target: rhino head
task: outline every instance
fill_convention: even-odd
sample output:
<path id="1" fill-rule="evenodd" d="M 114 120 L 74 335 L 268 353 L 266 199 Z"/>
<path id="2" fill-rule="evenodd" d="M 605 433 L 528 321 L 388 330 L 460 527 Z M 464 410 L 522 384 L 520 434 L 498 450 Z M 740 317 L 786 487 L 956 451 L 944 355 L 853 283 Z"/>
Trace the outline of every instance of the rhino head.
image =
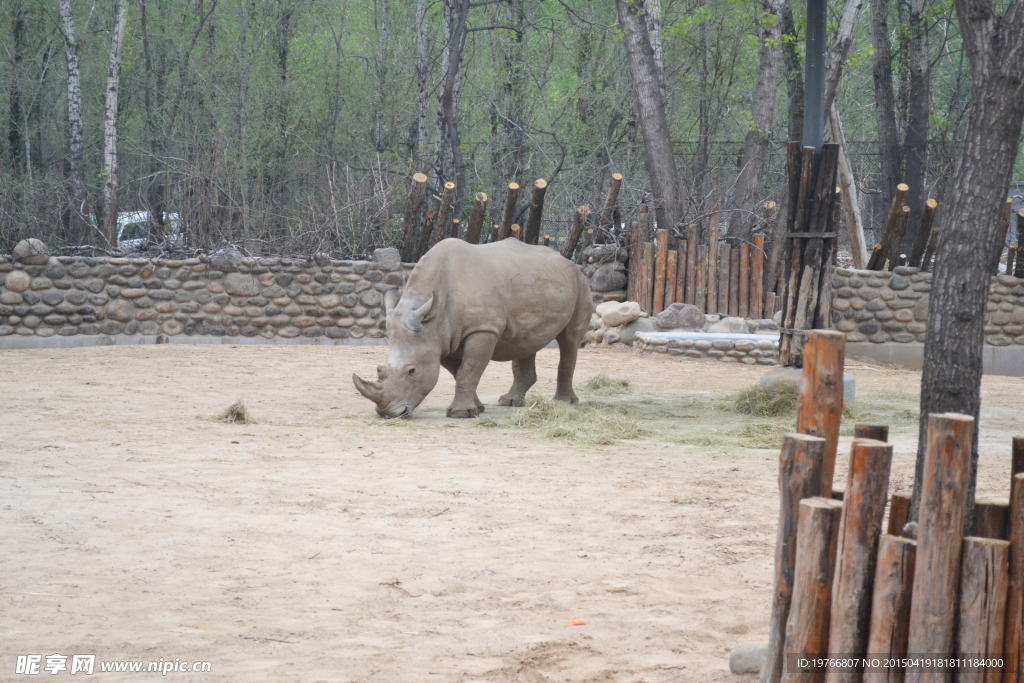
<path id="1" fill-rule="evenodd" d="M 377 367 L 378 381 L 365 381 L 354 373 L 353 378 L 354 385 L 362 395 L 376 404 L 376 411 L 381 417 L 390 418 L 398 417 L 411 418 L 414 410 L 437 384 L 440 367 L 440 353 L 438 343 L 428 323 L 434 317 L 436 297 L 432 295 L 424 302 L 414 302 L 403 298 L 395 304 L 398 294 L 397 290 L 390 290 L 385 296 L 389 353 L 385 364 Z"/>

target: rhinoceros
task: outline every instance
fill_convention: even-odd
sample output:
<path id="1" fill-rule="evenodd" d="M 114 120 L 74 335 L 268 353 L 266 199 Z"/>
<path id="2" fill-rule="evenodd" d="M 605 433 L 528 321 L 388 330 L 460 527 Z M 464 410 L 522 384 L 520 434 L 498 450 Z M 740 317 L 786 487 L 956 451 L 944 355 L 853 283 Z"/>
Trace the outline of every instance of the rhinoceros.
<path id="1" fill-rule="evenodd" d="M 511 361 L 514 381 L 508 392 L 499 398 L 499 406 L 522 406 L 526 393 L 536 381 L 535 354 L 555 339 L 560 351 L 555 399 L 573 404 L 579 401 L 571 386 L 579 347 L 592 318 L 593 306 L 589 283 L 578 267 L 552 249 L 511 239 L 475 246 L 458 239 L 445 239 L 428 251 L 415 266 L 400 298 L 394 289 L 385 298 L 387 334 L 390 347 L 386 363 L 377 367 L 378 382 L 365 381 L 353 373 L 353 382 L 360 393 L 375 403 L 381 417 L 411 417 L 414 410 L 435 387 L 442 366 L 456 377 L 456 392 L 446 415 L 455 418 L 473 418 L 485 409 L 477 394 L 477 385 L 489 361 Z"/>

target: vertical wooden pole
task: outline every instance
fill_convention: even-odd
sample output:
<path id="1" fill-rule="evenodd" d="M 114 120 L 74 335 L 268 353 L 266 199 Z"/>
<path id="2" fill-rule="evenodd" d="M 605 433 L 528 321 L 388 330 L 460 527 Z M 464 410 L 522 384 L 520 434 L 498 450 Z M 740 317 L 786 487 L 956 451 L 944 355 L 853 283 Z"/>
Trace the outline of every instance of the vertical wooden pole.
<path id="1" fill-rule="evenodd" d="M 653 314 L 653 307 L 652 303 L 653 293 L 653 279 L 655 267 L 655 250 L 653 242 L 647 242 L 644 244 L 643 261 L 643 285 L 644 289 L 643 300 L 640 307 L 649 314 Z"/>
<path id="2" fill-rule="evenodd" d="M 510 231 L 510 235 L 509 235 L 512 239 L 521 240 L 521 227 L 517 224 L 512 224 Z"/>
<path id="3" fill-rule="evenodd" d="M 827 442 L 824 467 L 824 483 L 822 495 L 827 497 L 831 495 L 840 423 L 843 409 L 843 371 L 845 359 L 845 335 L 839 332 L 820 330 L 808 331 L 808 340 L 804 350 L 804 364 L 799 396 L 797 431 L 825 438 Z"/>
<path id="4" fill-rule="evenodd" d="M 833 587 L 831 618 L 829 633 L 829 652 L 861 654 L 867 652 L 873 586 L 877 548 L 885 510 L 893 446 L 880 441 L 865 439 L 854 439 L 852 446 L 837 548 L 836 570 Z M 829 670 L 825 679 L 831 683 L 860 683 L 860 673 Z"/>
<path id="5" fill-rule="evenodd" d="M 401 258 L 403 262 L 413 262 L 416 258 L 416 235 L 426 198 L 426 190 L 427 176 L 422 173 L 414 173 L 402 227 L 402 237 Z"/>
<path id="6" fill-rule="evenodd" d="M 1016 474 L 1024 473 L 1024 437 L 1013 437 L 1012 441 L 1011 462 L 1011 483 Z"/>
<path id="7" fill-rule="evenodd" d="M 883 231 L 880 253 L 873 253 L 866 269 L 873 270 L 884 270 L 886 261 L 890 253 L 894 236 L 902 211 L 903 203 L 909 188 L 905 183 L 899 183 L 892 201 Z"/>
<path id="8" fill-rule="evenodd" d="M 931 229 L 937 204 L 935 199 L 929 198 L 926 202 L 919 226 L 916 238 L 910 254 L 909 265 L 913 267 L 920 267 L 923 256 L 931 233 Z"/>
<path id="9" fill-rule="evenodd" d="M 679 247 L 677 251 L 677 270 L 675 286 L 675 300 L 680 303 L 685 303 L 685 295 L 687 272 L 686 256 L 687 252 L 687 240 L 679 240 Z"/>
<path id="10" fill-rule="evenodd" d="M 516 182 L 509 182 L 508 188 L 501 221 L 499 225 L 498 238 L 502 240 L 510 236 L 511 228 L 515 216 L 517 199 L 520 187 Z"/>
<path id="11" fill-rule="evenodd" d="M 831 595 L 835 563 L 835 556 L 842 502 L 815 496 L 800 502 L 794 570 L 793 595 L 786 629 L 785 656 L 796 655 L 822 656 L 828 653 Z M 825 669 L 816 667 L 808 670 L 790 668 L 782 676 L 783 683 L 818 683 L 824 679 Z"/>
<path id="12" fill-rule="evenodd" d="M 881 659 L 901 659 L 907 652 L 911 599 L 915 573 L 916 541 L 888 534 L 880 536 L 874 582 L 867 652 Z M 862 683 L 902 683 L 905 669 L 894 667 L 883 667 L 865 671 Z"/>
<path id="13" fill-rule="evenodd" d="M 524 243 L 537 245 L 539 237 L 547 184 L 546 179 L 537 179 L 534 183 L 530 207 L 524 233 Z"/>
<path id="14" fill-rule="evenodd" d="M 793 586 L 799 506 L 802 499 L 816 497 L 821 493 L 825 439 L 801 434 L 787 434 L 784 438 L 779 464 L 780 513 L 775 552 L 775 564 L 774 587 L 769 632 L 769 641 L 763 679 L 764 683 L 780 683 L 783 674 L 785 645 L 785 630 L 789 615 Z"/>
<path id="15" fill-rule="evenodd" d="M 1009 577 L 1010 585 L 1008 594 L 1003 651 L 1004 655 L 1004 672 L 1003 683 L 1019 683 L 1024 680 L 1024 472 L 1013 477 L 1010 499 L 1010 554 Z"/>
<path id="16" fill-rule="evenodd" d="M 697 278 L 694 303 L 702 313 L 706 313 L 707 285 L 707 274 L 708 246 L 702 244 L 698 250 L 696 262 L 697 272 Z"/>
<path id="17" fill-rule="evenodd" d="M 889 518 L 887 528 L 887 533 L 896 536 L 902 536 L 904 527 L 908 520 L 911 501 L 911 493 L 895 493 L 891 495 L 890 503 Z"/>
<path id="18" fill-rule="evenodd" d="M 763 279 L 763 266 L 765 238 L 763 234 L 753 235 L 753 245 L 750 292 L 750 318 L 759 319 L 764 318 L 763 311 L 764 296 Z"/>
<path id="19" fill-rule="evenodd" d="M 435 220 L 435 211 L 428 211 L 424 223 L 420 236 L 416 252 L 415 260 L 419 260 L 428 250 L 430 246 L 430 242 L 433 232 Z"/>
<path id="20" fill-rule="evenodd" d="M 641 205 L 639 218 L 631 224 L 629 240 L 628 284 L 627 300 L 639 302 L 642 289 L 641 284 L 641 279 L 643 256 L 643 244 L 646 238 L 647 224 L 646 206 Z"/>
<path id="21" fill-rule="evenodd" d="M 996 250 L 997 254 L 995 271 L 993 272 L 994 276 L 999 274 L 998 266 L 1002 259 L 1002 252 L 1006 245 L 1006 238 L 1012 213 L 1012 198 L 1007 198 L 1004 205 L 1004 209 L 999 234 L 997 235 Z"/>
<path id="22" fill-rule="evenodd" d="M 1008 503 L 992 502 L 976 502 L 974 508 L 973 518 L 970 536 L 1002 540 L 1008 540 L 1009 534 L 1009 528 L 1010 512 Z"/>
<path id="23" fill-rule="evenodd" d="M 619 225 L 614 225 L 614 216 L 623 177 L 620 173 L 614 173 L 611 177 L 611 181 L 605 204 L 600 216 L 598 243 L 605 243 L 611 234 L 619 229 Z"/>
<path id="24" fill-rule="evenodd" d="M 656 233 L 655 260 L 655 266 L 653 292 L 653 297 L 651 314 L 656 315 L 660 313 L 664 307 L 666 280 L 668 231 L 664 229 L 658 229 Z"/>
<path id="25" fill-rule="evenodd" d="M 929 414 L 923 479 L 918 514 L 918 543 L 917 574 L 912 599 L 908 652 L 940 657 L 953 654 L 955 647 L 955 629 L 958 607 L 958 595 L 969 466 L 971 457 L 974 420 L 969 415 L 947 414 Z M 937 679 L 933 674 L 918 669 L 907 671 L 907 683 L 922 683 Z"/>
<path id="26" fill-rule="evenodd" d="M 717 306 L 715 312 L 723 316 L 727 316 L 729 307 L 729 292 L 731 257 L 731 247 L 726 243 L 719 244 L 718 259 L 718 297 Z"/>
<path id="27" fill-rule="evenodd" d="M 740 251 L 739 246 L 733 246 L 730 251 L 730 270 L 729 293 L 729 305 L 728 312 L 730 316 L 738 316 L 739 312 L 739 289 L 740 267 Z"/>
<path id="28" fill-rule="evenodd" d="M 719 225 L 720 219 L 719 213 L 715 211 L 710 218 L 709 223 L 708 235 L 707 282 L 708 283 L 705 313 L 715 313 L 718 306 L 718 282 L 717 271 L 718 255 L 718 241 L 720 229 Z"/>
<path id="29" fill-rule="evenodd" d="M 458 239 L 460 235 L 460 218 L 453 218 L 451 224 L 451 228 L 450 237 Z"/>
<path id="30" fill-rule="evenodd" d="M 869 424 L 862 424 L 855 424 L 854 433 L 854 437 L 870 439 L 886 442 L 888 441 L 888 433 L 889 429 L 887 425 Z"/>
<path id="31" fill-rule="evenodd" d="M 961 569 L 957 648 L 957 653 L 979 659 L 1002 658 L 1007 595 L 1009 580 L 1008 571 L 1009 545 L 1007 541 L 986 538 L 968 537 L 964 539 Z M 991 667 L 971 677 L 961 676 L 960 680 L 973 680 L 979 683 L 1001 683 L 1003 676 L 1003 667 Z"/>
<path id="32" fill-rule="evenodd" d="M 496 223 L 492 225 L 492 226 L 488 240 L 489 243 L 496 243 L 499 239 L 499 225 Z"/>
<path id="33" fill-rule="evenodd" d="M 697 270 L 697 254 L 699 243 L 699 226 L 696 224 L 690 224 L 687 229 L 687 235 L 686 280 L 685 303 L 694 305 L 695 301 Z"/>
<path id="34" fill-rule="evenodd" d="M 900 215 L 897 221 L 896 227 L 889 256 L 887 269 L 892 270 L 898 265 L 900 265 L 899 260 L 906 257 L 902 250 L 902 245 L 909 219 L 910 213 L 910 207 L 905 205 L 901 209 Z"/>
<path id="35" fill-rule="evenodd" d="M 783 237 L 789 241 L 789 257 L 785 265 L 785 281 L 779 292 L 782 296 L 782 328 L 792 330 L 796 321 L 798 296 L 803 270 L 803 246 L 799 240 L 792 240 L 788 234 Z M 793 216 L 791 232 L 806 232 L 813 178 L 815 151 L 814 147 L 804 146 L 801 150 L 797 189 L 790 187 L 790 198 L 796 197 L 795 207 L 790 209 Z M 780 337 L 779 358 L 780 365 L 787 366 L 792 365 L 791 350 L 793 343 L 793 334 L 783 332 Z"/>
<path id="36" fill-rule="evenodd" d="M 470 244 L 479 244 L 482 229 L 486 216 L 488 197 L 486 193 L 479 192 L 474 195 L 474 206 L 471 215 L 465 238 Z"/>
<path id="37" fill-rule="evenodd" d="M 671 249 L 667 251 L 667 260 L 665 282 L 665 289 L 664 308 L 666 309 L 676 302 L 676 288 L 678 261 L 678 251 Z"/>
<path id="38" fill-rule="evenodd" d="M 932 228 L 931 235 L 922 260 L 921 267 L 921 272 L 927 272 L 932 268 L 934 255 L 936 250 L 939 232 L 939 228 Z"/>
<path id="39" fill-rule="evenodd" d="M 739 270 L 739 300 L 738 313 L 739 317 L 746 318 L 750 318 L 750 249 L 748 243 L 742 242 L 740 245 L 739 260 L 740 265 Z"/>
<path id="40" fill-rule="evenodd" d="M 583 232 L 590 210 L 588 206 L 581 206 L 576 209 L 572 227 L 568 235 L 561 251 L 562 256 L 571 260 L 574 251 L 579 239 Z"/>
<path id="41" fill-rule="evenodd" d="M 455 189 L 455 183 L 451 182 L 446 182 L 444 187 L 436 221 L 430 243 L 431 247 L 438 242 L 444 239 L 451 226 L 451 206 Z"/>

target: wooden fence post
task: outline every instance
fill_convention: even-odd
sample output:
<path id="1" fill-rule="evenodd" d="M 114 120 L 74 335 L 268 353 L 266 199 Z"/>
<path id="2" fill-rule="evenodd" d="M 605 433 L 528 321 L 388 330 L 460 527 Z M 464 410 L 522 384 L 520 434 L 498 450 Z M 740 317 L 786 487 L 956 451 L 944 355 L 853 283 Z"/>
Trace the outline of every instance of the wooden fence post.
<path id="1" fill-rule="evenodd" d="M 828 653 L 831 594 L 835 563 L 835 556 L 842 503 L 828 498 L 816 497 L 800 501 L 794 572 L 793 595 L 786 629 L 785 646 L 786 667 L 782 679 L 783 683 L 818 683 L 824 679 L 825 668 L 800 669 L 792 660 L 799 656 L 822 656 Z"/>
<path id="2" fill-rule="evenodd" d="M 459 218 L 453 218 L 451 222 L 451 228 L 450 237 L 455 238 L 459 238 L 460 234 L 460 225 L 461 223 Z"/>
<path id="3" fill-rule="evenodd" d="M 711 216 L 709 221 L 708 236 L 707 281 L 707 292 L 705 312 L 712 314 L 717 311 L 718 303 L 718 279 L 717 274 L 718 246 L 720 215 L 716 210 Z"/>
<path id="4" fill-rule="evenodd" d="M 697 270 L 696 287 L 694 300 L 694 304 L 703 313 L 707 312 L 705 306 L 707 295 L 707 274 L 708 246 L 702 244 L 698 249 L 696 262 Z"/>
<path id="5" fill-rule="evenodd" d="M 510 236 L 511 229 L 515 216 L 517 198 L 520 187 L 516 182 L 509 182 L 508 188 L 501 221 L 499 225 L 498 236 L 499 240 L 503 240 Z"/>
<path id="6" fill-rule="evenodd" d="M 881 441 L 858 439 L 853 441 L 838 540 L 836 566 L 833 590 L 828 653 L 858 654 L 867 652 L 870 622 L 870 614 L 877 548 L 885 509 L 893 447 Z M 861 673 L 830 671 L 825 678 L 830 682 L 860 683 Z"/>
<path id="7" fill-rule="evenodd" d="M 1024 437 L 1013 437 L 1012 441 L 1011 462 L 1011 483 L 1016 474 L 1024 473 Z"/>
<path id="8" fill-rule="evenodd" d="M 686 256 L 687 254 L 687 240 L 679 240 L 677 252 L 677 269 L 675 287 L 675 298 L 677 302 L 685 303 L 685 296 L 687 272 Z"/>
<path id="9" fill-rule="evenodd" d="M 866 268 L 870 270 L 883 270 L 885 266 L 885 260 L 889 255 L 895 230 L 902 211 L 903 203 L 910 186 L 901 182 L 897 187 L 891 204 L 882 235 L 881 250 L 875 250 Z"/>
<path id="10" fill-rule="evenodd" d="M 748 243 L 743 242 L 740 244 L 739 259 L 740 266 L 739 271 L 739 297 L 738 314 L 740 318 L 750 318 L 750 248 Z"/>
<path id="11" fill-rule="evenodd" d="M 957 654 L 984 659 L 1001 658 L 1005 628 L 1006 605 L 1009 580 L 1008 571 L 1009 545 L 1007 541 L 986 538 L 968 537 L 964 539 L 961 569 L 958 623 Z M 1003 677 L 1003 667 L 992 667 L 972 679 L 981 683 L 1000 683 Z"/>
<path id="12" fill-rule="evenodd" d="M 888 426 L 884 425 L 870 424 L 862 424 L 855 424 L 854 434 L 854 438 L 864 438 L 887 442 L 888 440 Z"/>
<path id="13" fill-rule="evenodd" d="M 931 233 L 931 229 L 937 204 L 935 199 L 929 198 L 926 202 L 919 226 L 917 235 L 910 256 L 908 264 L 913 267 L 920 267 L 927 243 Z"/>
<path id="14" fill-rule="evenodd" d="M 970 532 L 970 536 L 1003 540 L 1008 540 L 1010 512 L 1008 503 L 992 502 L 976 502 L 974 508 L 974 515 Z"/>
<path id="15" fill-rule="evenodd" d="M 1010 527 L 1010 561 L 1009 577 L 1010 585 L 1008 594 L 1003 652 L 1004 656 L 1004 672 L 1003 683 L 1020 683 L 1024 678 L 1024 473 L 1019 473 L 1013 477 L 1010 500 L 1011 518 Z"/>
<path id="16" fill-rule="evenodd" d="M 779 683 L 782 677 L 785 647 L 785 630 L 788 619 L 792 594 L 800 500 L 817 496 L 821 493 L 825 439 L 801 434 L 787 434 L 784 438 L 779 464 L 780 513 L 775 552 L 775 565 L 774 586 L 769 633 L 769 641 L 763 679 L 764 683 Z"/>
<path id="17" fill-rule="evenodd" d="M 571 260 L 574 251 L 579 239 L 583 232 L 590 210 L 586 205 L 576 208 L 573 224 L 570 232 L 566 239 L 561 252 L 562 256 Z"/>
<path id="18" fill-rule="evenodd" d="M 512 224 L 510 231 L 510 237 L 517 240 L 521 240 L 521 226 L 517 224 Z"/>
<path id="19" fill-rule="evenodd" d="M 969 467 L 972 449 L 973 417 L 949 413 L 928 415 L 927 443 L 918 516 L 918 543 L 917 574 L 912 597 L 908 652 L 937 657 L 953 655 L 955 648 L 955 629 L 958 607 L 958 595 Z M 907 672 L 906 683 L 922 683 L 935 679 L 935 675 L 917 668 Z"/>
<path id="20" fill-rule="evenodd" d="M 479 244 L 481 232 L 486 216 L 488 198 L 487 193 L 479 192 L 474 195 L 474 205 L 470 220 L 465 237 L 466 241 L 471 244 Z"/>
<path id="21" fill-rule="evenodd" d="M 699 243 L 699 226 L 696 224 L 690 224 L 687 229 L 686 250 L 686 280 L 685 303 L 694 305 L 695 301 L 697 271 L 697 254 Z"/>
<path id="22" fill-rule="evenodd" d="M 893 493 L 890 499 L 890 506 L 887 533 L 896 536 L 903 536 L 903 529 L 907 522 L 912 498 L 910 493 Z"/>
<path id="23" fill-rule="evenodd" d="M 905 256 L 902 250 L 902 245 L 909 219 L 911 207 L 904 205 L 901 210 L 896 227 L 889 256 L 887 269 L 892 270 L 898 265 L 903 265 L 898 261 Z"/>
<path id="24" fill-rule="evenodd" d="M 668 230 L 664 229 L 658 229 L 656 233 L 655 254 L 655 262 L 653 296 L 651 315 L 658 315 L 663 309 L 664 305 L 666 282 L 667 256 Z"/>
<path id="25" fill-rule="evenodd" d="M 730 270 L 729 293 L 729 302 L 728 315 L 734 317 L 738 316 L 740 304 L 739 297 L 740 261 L 740 249 L 738 245 L 734 245 L 730 250 Z"/>
<path id="26" fill-rule="evenodd" d="M 840 423 L 843 409 L 843 372 L 845 357 L 845 335 L 839 332 L 820 330 L 808 331 L 808 339 L 804 352 L 804 364 L 799 396 L 797 431 L 825 438 L 827 442 L 825 457 L 823 496 L 827 497 L 831 495 Z"/>
<path id="27" fill-rule="evenodd" d="M 649 315 L 653 314 L 653 279 L 655 267 L 655 250 L 653 242 L 645 242 L 643 250 L 643 274 L 642 279 L 643 293 L 643 297 L 640 303 L 642 310 L 646 311 Z"/>
<path id="28" fill-rule="evenodd" d="M 431 247 L 438 242 L 445 238 L 447 230 L 450 230 L 451 220 L 451 206 L 455 189 L 455 183 L 451 182 L 445 183 L 439 208 L 436 221 L 430 243 Z"/>
<path id="29" fill-rule="evenodd" d="M 435 212 L 431 210 L 427 212 L 423 227 L 420 236 L 416 252 L 415 260 L 419 260 L 429 249 L 434 227 L 435 219 Z"/>
<path id="30" fill-rule="evenodd" d="M 731 249 L 728 243 L 720 243 L 718 253 L 718 293 L 716 310 L 714 312 L 724 316 L 728 316 L 729 302 L 729 292 L 731 257 Z"/>
<path id="31" fill-rule="evenodd" d="M 597 239 L 597 243 L 605 243 L 609 234 L 618 230 L 620 226 L 614 224 L 614 217 L 623 176 L 619 173 L 612 174 L 609 189 L 604 207 L 600 215 L 599 232 Z"/>
<path id="32" fill-rule="evenodd" d="M 425 174 L 417 172 L 413 176 L 402 229 L 402 239 L 401 258 L 403 262 L 413 262 L 416 258 L 416 233 L 425 202 L 427 177 Z"/>
<path id="33" fill-rule="evenodd" d="M 916 541 L 888 534 L 880 536 L 873 592 L 867 653 L 883 660 L 889 658 L 900 658 L 907 653 L 910 608 L 915 573 Z M 904 669 L 895 667 L 865 670 L 862 683 L 903 683 Z"/>
<path id="34" fill-rule="evenodd" d="M 665 282 L 664 309 L 666 309 L 676 302 L 676 285 L 678 270 L 678 252 L 672 248 L 667 251 L 667 260 Z"/>
<path id="35" fill-rule="evenodd" d="M 631 224 L 629 239 L 629 248 L 627 300 L 640 302 L 642 290 L 641 279 L 643 259 L 643 244 L 646 238 L 647 222 L 646 207 L 641 205 L 639 218 Z"/>
<path id="36" fill-rule="evenodd" d="M 539 179 L 534 182 L 533 192 L 524 235 L 524 243 L 536 245 L 538 242 L 546 191 L 548 185 L 546 179 Z"/>
<path id="37" fill-rule="evenodd" d="M 764 295 L 763 282 L 763 267 L 765 234 L 758 234 L 753 236 L 753 247 L 751 274 L 750 299 L 750 318 L 761 319 L 765 317 L 771 317 L 763 314 Z"/>

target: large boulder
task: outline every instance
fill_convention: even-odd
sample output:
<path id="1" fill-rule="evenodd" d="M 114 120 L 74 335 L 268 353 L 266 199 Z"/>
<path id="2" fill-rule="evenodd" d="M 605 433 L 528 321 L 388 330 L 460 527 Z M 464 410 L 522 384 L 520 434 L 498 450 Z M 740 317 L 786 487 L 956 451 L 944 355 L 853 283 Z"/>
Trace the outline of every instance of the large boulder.
<path id="1" fill-rule="evenodd" d="M 658 329 L 667 330 L 684 328 L 689 329 L 701 329 L 705 322 L 705 317 L 698 307 L 691 304 L 673 303 L 656 317 L 655 322 Z"/>
<path id="2" fill-rule="evenodd" d="M 381 248 L 375 249 L 372 255 L 373 262 L 377 264 L 378 268 L 383 271 L 395 271 L 401 269 L 401 258 L 398 248 L 388 248 Z"/>
<path id="3" fill-rule="evenodd" d="M 744 318 L 734 317 L 726 317 L 706 330 L 710 333 L 720 333 L 739 334 L 746 333 L 746 326 Z"/>
<path id="4" fill-rule="evenodd" d="M 26 265 L 46 265 L 49 260 L 49 251 L 46 245 L 38 239 L 34 238 L 31 238 L 19 241 L 13 251 L 14 259 Z"/>
<path id="5" fill-rule="evenodd" d="M 615 327 L 629 323 L 642 316 L 642 310 L 637 302 L 624 302 L 617 303 L 607 309 L 601 314 L 602 322 L 608 327 Z"/>
<path id="6" fill-rule="evenodd" d="M 600 266 L 594 273 L 590 282 L 590 287 L 593 292 L 610 292 L 624 289 L 627 283 L 627 276 L 623 264 L 616 262 Z"/>
<path id="7" fill-rule="evenodd" d="M 246 261 L 245 255 L 237 249 L 230 246 L 226 246 L 213 253 L 210 257 L 210 265 L 211 269 L 227 273 L 237 271 L 239 267 Z"/>
<path id="8" fill-rule="evenodd" d="M 256 275 L 237 272 L 231 272 L 226 275 L 223 285 L 225 290 L 229 295 L 242 297 L 247 296 L 256 296 L 262 289 L 261 283 Z"/>
<path id="9" fill-rule="evenodd" d="M 627 324 L 624 325 L 618 329 L 619 335 L 619 342 L 626 345 L 631 345 L 634 343 L 636 334 L 642 332 L 653 332 L 657 330 L 654 318 L 644 317 L 640 317 Z"/>

